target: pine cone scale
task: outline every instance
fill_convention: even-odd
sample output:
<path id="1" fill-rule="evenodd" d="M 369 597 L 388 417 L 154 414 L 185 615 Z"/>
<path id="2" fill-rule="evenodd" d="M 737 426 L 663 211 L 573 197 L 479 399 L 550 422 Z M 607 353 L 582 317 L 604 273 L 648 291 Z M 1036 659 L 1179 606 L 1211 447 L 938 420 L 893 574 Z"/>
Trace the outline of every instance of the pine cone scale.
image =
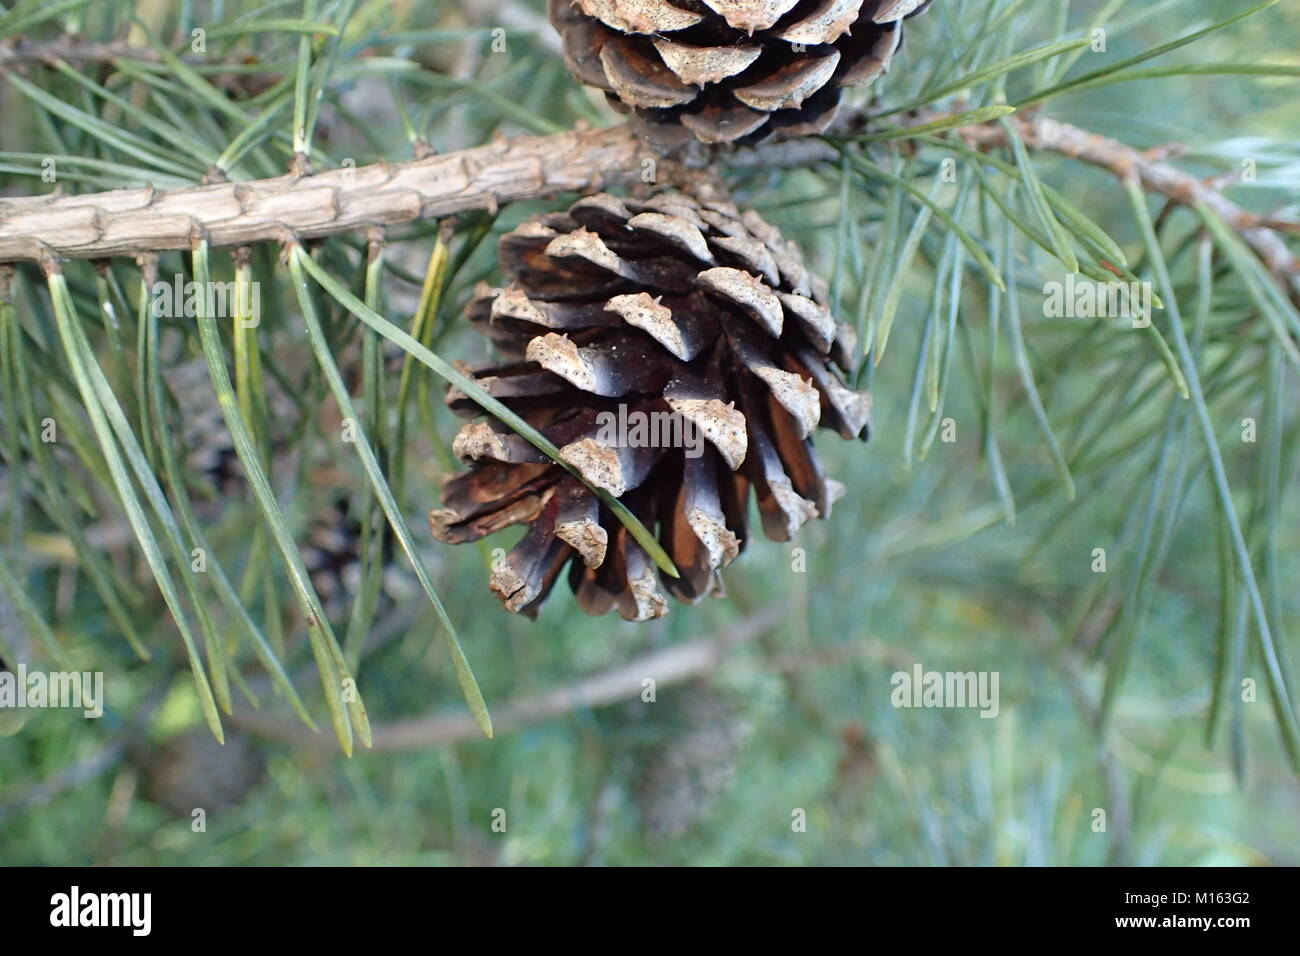
<path id="1" fill-rule="evenodd" d="M 733 46 L 697 47 L 655 36 L 652 41 L 666 66 L 685 84 L 700 86 L 718 83 L 727 78 L 735 76 L 747 69 L 761 54 L 761 47 L 753 45 Z"/>
<path id="2" fill-rule="evenodd" d="M 809 45 L 832 43 L 847 32 L 857 19 L 861 5 L 860 0 L 828 0 L 806 18 L 792 23 L 776 34 L 781 39 L 791 44 L 798 43 Z"/>
<path id="3" fill-rule="evenodd" d="M 704 18 L 663 0 L 574 0 L 574 5 L 588 15 L 597 19 L 614 29 L 625 33 L 646 34 L 677 31 L 696 25 Z"/>

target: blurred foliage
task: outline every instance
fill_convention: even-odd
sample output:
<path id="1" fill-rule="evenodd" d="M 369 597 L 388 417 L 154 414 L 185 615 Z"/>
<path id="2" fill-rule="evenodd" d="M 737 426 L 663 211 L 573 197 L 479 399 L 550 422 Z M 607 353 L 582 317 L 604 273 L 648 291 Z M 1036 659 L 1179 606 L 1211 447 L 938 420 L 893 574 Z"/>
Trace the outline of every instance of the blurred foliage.
<path id="1" fill-rule="evenodd" d="M 0 862 L 7 864 L 1296 864 L 1296 782 L 1225 532 L 1196 421 L 1144 333 L 1042 315 L 1042 282 L 1062 276 L 1060 263 L 1006 226 L 989 191 L 973 191 L 962 222 L 1011 281 L 1025 340 L 988 351 L 991 307 L 1006 329 L 1010 308 L 936 220 L 902 253 L 920 207 L 889 181 L 855 176 L 851 164 L 729 175 L 737 196 L 802 244 L 869 341 L 888 287 L 900 284 L 887 357 L 869 371 L 876 429 L 868 446 L 823 440 L 819 454 L 850 487 L 829 521 L 811 524 L 792 548 L 756 539 L 726 576 L 729 596 L 642 626 L 581 615 L 560 587 L 536 624 L 501 612 L 485 589 L 490 550 L 439 548 L 424 532 L 456 423 L 440 402 L 441 382 L 414 368 L 410 411 L 375 437 L 433 585 L 446 606 L 490 709 L 775 611 L 778 620 L 703 679 L 480 739 L 395 753 L 271 741 L 226 721 L 224 750 L 213 741 L 175 629 L 119 510 L 53 335 L 56 318 L 36 272 L 20 272 L 15 297 L 40 405 L 71 425 L 65 479 L 44 488 L 13 443 L 14 388 L 0 379 L 5 479 L 1 555 L 72 667 L 106 671 L 108 710 L 98 723 L 63 710 L 0 715 Z M 35 66 L 21 80 L 157 144 L 131 107 L 185 131 L 191 143 L 131 157 L 43 108 L 0 74 L 0 196 L 39 192 L 39 155 L 94 157 L 126 168 L 82 166 L 68 189 L 97 189 L 171 176 L 192 181 L 265 108 L 283 110 L 227 168 L 234 179 L 280 174 L 293 154 L 294 74 L 303 52 L 329 65 L 312 147 L 317 166 L 408 157 L 423 142 L 442 153 L 507 134 L 611 122 L 607 108 L 568 78 L 536 4 L 373 1 L 269 4 L 138 0 L 52 7 L 8 2 L 9 15 L 31 14 L 30 35 L 124 36 L 181 50 L 195 25 L 226 24 L 206 56 L 236 65 L 206 74 L 245 115 L 213 113 L 175 69 L 148 63 L 85 68 L 125 103 L 104 105 L 73 78 Z M 258 434 L 287 528 L 300 544 L 345 500 L 365 559 L 340 583 L 374 599 L 373 617 L 321 594 L 376 726 L 464 707 L 442 626 L 408 567 L 376 530 L 384 521 L 357 459 L 337 454 L 338 412 L 304 338 L 286 270 L 263 248 L 251 267 L 282 307 L 255 336 L 269 404 L 287 401 Z M 1158 223 L 1285 671 L 1300 610 L 1300 511 L 1294 496 L 1300 393 L 1242 279 L 1216 256 L 1211 304 L 1197 331 L 1198 219 L 1179 210 Z M 1229 192 L 1243 206 L 1265 212 L 1300 205 L 1300 133 L 1294 77 L 1177 75 L 1098 87 L 1048 102 L 1049 115 L 1145 148 L 1182 142 L 1186 169 L 1209 177 L 1258 156 L 1260 183 Z M 908 27 L 907 51 L 876 92 L 888 106 L 913 102 L 967 70 L 1070 35 L 1105 14 L 1112 63 L 1249 9 L 1244 0 L 941 1 Z M 246 606 L 331 744 L 302 617 L 254 501 L 187 472 L 185 493 Z M 487 345 L 456 321 L 475 281 L 493 276 L 495 235 L 563 198 L 459 218 L 428 342 L 445 359 L 484 357 Z M 1034 156 L 1033 172 L 1101 224 L 1145 279 L 1151 264 L 1122 188 L 1109 175 L 1060 157 Z M 319 295 L 326 335 L 366 416 L 394 400 L 404 356 Z M 1299 63 L 1296 10 L 1277 5 L 1155 63 Z M 890 676 L 917 663 L 930 670 L 999 672 L 1001 711 L 894 709 Z M 418 310 L 437 223 L 392 229 L 378 292 L 382 313 L 404 328 Z M 944 150 L 850 142 L 846 153 L 930 191 Z M 290 713 L 244 640 L 232 641 L 235 711 L 247 711 L 242 684 L 289 723 Z M 1015 99 L 1061 80 L 1051 59 L 974 90 L 968 105 Z M 95 352 L 132 416 L 140 413 L 132 361 L 118 360 L 109 323 L 93 321 Z M 151 661 L 136 657 L 81 559 L 87 534 Z M 316 257 L 358 296 L 367 293 L 361 236 L 328 242 Z M 0 642 L 15 659 L 45 662 L 36 634 L 9 597 L 0 607 Z M 202 362 L 198 334 L 182 320 L 162 324 L 156 358 L 168 370 Z M 163 376 L 183 465 L 207 438 L 182 426 L 197 410 L 170 372 Z M 103 314 L 93 268 L 67 268 L 79 316 Z M 958 64 L 949 52 L 1008 9 L 1015 24 Z M 275 17 L 346 24 L 337 40 L 257 23 Z M 139 270 L 121 261 L 109 273 L 134 303 Z M 948 332 L 946 278 L 960 277 L 960 321 Z M 1259 700 L 1235 705 L 1237 676 L 1255 678 Z M 1020 357 L 1032 373 L 1050 431 L 1029 401 Z M 1243 444 L 1240 423 L 1249 416 L 1274 440 Z M 957 441 L 920 441 L 946 415 Z M 162 257 L 163 276 L 191 268 L 179 255 Z M 1025 195 L 1007 188 L 1010 207 L 1031 218 Z M 192 807 L 206 809 L 206 833 L 191 830 Z M 491 51 L 496 26 L 507 29 L 507 53 Z M 1107 573 L 1093 573 L 1093 549 L 1107 549 Z M 1244 648 L 1218 679 L 1230 640 Z M 1107 810 L 1107 832 L 1093 832 L 1094 808 Z M 156 434 L 143 453 L 162 471 Z M 792 832 L 794 810 L 806 811 L 807 832 Z M 942 370 L 942 404 L 925 403 Z M 1068 76 L 1092 70 L 1086 51 Z"/>

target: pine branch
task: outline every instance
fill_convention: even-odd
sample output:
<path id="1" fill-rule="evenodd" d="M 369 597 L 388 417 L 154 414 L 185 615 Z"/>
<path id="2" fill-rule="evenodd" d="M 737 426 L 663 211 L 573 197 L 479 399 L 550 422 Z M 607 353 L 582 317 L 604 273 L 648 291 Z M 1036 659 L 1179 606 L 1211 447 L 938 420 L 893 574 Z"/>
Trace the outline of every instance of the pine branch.
<path id="1" fill-rule="evenodd" d="M 1291 250 L 1278 230 L 1259 216 L 1237 205 L 1215 188 L 1180 169 L 1123 143 L 1044 116 L 1027 118 L 1018 115 L 1010 118 L 1027 147 L 1037 152 L 1054 152 L 1110 171 L 1123 181 L 1135 176 L 1146 190 L 1193 209 L 1199 206 L 1207 207 L 1239 234 L 1293 300 L 1300 302 L 1300 259 Z M 1006 130 L 995 122 L 962 128 L 960 135 L 970 145 L 984 148 L 1008 146 Z M 917 121 L 924 124 L 942 118 L 941 114 L 929 114 Z"/>
<path id="2" fill-rule="evenodd" d="M 384 225 L 445 216 L 568 191 L 591 192 L 640 178 L 645 149 L 625 125 L 599 130 L 577 130 L 544 137 L 521 137 L 444 155 L 397 164 L 382 163 L 309 175 L 163 190 L 148 188 L 71 196 L 61 195 L 0 200 L 0 262 L 57 258 L 92 259 L 188 249 L 205 237 L 211 247 L 233 247 L 259 242 L 318 238 Z"/>
<path id="3" fill-rule="evenodd" d="M 382 163 L 309 175 L 163 190 L 149 188 L 70 196 L 60 194 L 0 200 L 0 263 L 54 257 L 91 259 L 187 249 L 204 236 L 212 247 L 240 246 L 256 242 L 319 238 L 384 225 L 445 216 L 568 191 L 589 192 L 640 181 L 648 159 L 660 164 L 659 176 L 681 176 L 679 167 L 664 163 L 626 124 L 598 130 L 580 129 L 541 137 L 523 136 L 457 152 L 396 164 Z M 1214 187 L 1175 167 L 1123 143 L 1050 118 L 1014 116 L 1010 118 L 1029 150 L 1058 153 L 1110 171 L 1122 179 L 1134 174 L 1146 189 L 1184 206 L 1209 208 L 1240 235 L 1291 298 L 1300 303 L 1300 260 L 1289 248 L 1279 227 L 1235 204 Z M 823 142 L 793 141 L 714 156 L 737 168 L 804 168 L 835 155 Z M 997 122 L 961 126 L 958 134 L 973 148 L 1007 147 L 1006 130 Z M 956 115 L 924 110 L 909 124 L 927 127 Z M 860 125 L 862 116 L 846 116 L 842 127 Z"/>
<path id="4" fill-rule="evenodd" d="M 789 612 L 784 606 L 771 605 L 716 634 L 682 642 L 581 679 L 569 685 L 526 696 L 493 708 L 494 722 L 498 732 L 506 732 L 566 714 L 632 699 L 643 693 L 645 677 L 652 676 L 660 689 L 711 674 L 723 663 L 733 648 L 759 639 Z M 373 727 L 373 751 L 399 751 L 417 749 L 475 739 L 480 734 L 471 716 L 459 714 L 433 714 Z M 331 747 L 330 738 L 266 712 L 244 711 L 229 718 L 234 725 L 262 736 L 306 746 Z"/>
<path id="5" fill-rule="evenodd" d="M 650 168 L 657 181 L 681 183 L 709 178 L 695 157 L 683 164 L 660 156 L 626 124 L 600 129 L 578 129 L 546 136 L 522 136 L 456 152 L 395 164 L 385 162 L 309 175 L 158 190 L 151 187 L 74 195 L 53 195 L 0 199 L 0 263 L 51 258 L 95 259 L 189 249 L 203 237 L 211 247 L 236 247 L 258 242 L 314 239 L 409 221 L 440 218 L 473 209 L 493 209 L 511 202 L 568 192 L 593 193 L 613 186 L 641 182 Z M 808 165 L 827 154 L 823 143 L 791 151 L 799 142 L 736 151 L 729 158 L 735 167 L 785 168 Z"/>
<path id="6" fill-rule="evenodd" d="M 166 70 L 163 55 L 156 49 L 121 40 L 91 41 L 75 36 L 67 36 L 47 41 L 35 41 L 19 36 L 0 42 L 0 78 L 9 73 L 29 75 L 37 68 L 91 70 L 95 67 L 117 69 L 130 65 L 143 65 L 144 69 L 155 71 Z M 214 60 L 203 56 L 182 52 L 175 55 L 180 62 L 206 74 L 214 87 L 228 93 L 249 95 L 249 89 L 264 90 L 282 75 L 282 66 L 235 59 L 228 61 Z M 260 74 L 265 76 L 265 83 L 258 83 L 251 78 Z"/>
<path id="7" fill-rule="evenodd" d="M 79 64 L 112 63 L 124 60 L 131 60 L 155 63 L 161 62 L 160 54 L 150 48 L 133 45 L 122 41 L 94 42 L 74 37 L 62 37 L 53 41 L 35 42 L 18 37 L 13 42 L 0 43 L 0 71 L 37 65 L 52 65 L 60 61 Z"/>

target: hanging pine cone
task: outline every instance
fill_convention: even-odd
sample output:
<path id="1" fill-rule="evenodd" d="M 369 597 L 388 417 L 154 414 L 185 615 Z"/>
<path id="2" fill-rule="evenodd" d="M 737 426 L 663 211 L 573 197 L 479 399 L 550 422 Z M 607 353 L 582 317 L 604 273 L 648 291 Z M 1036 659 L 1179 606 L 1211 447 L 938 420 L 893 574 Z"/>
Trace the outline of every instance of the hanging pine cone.
<path id="1" fill-rule="evenodd" d="M 580 607 L 595 615 L 615 609 L 628 620 L 646 620 L 668 611 L 659 584 L 679 600 L 693 603 L 721 589 L 717 570 L 735 558 L 747 540 L 748 495 L 752 486 L 766 536 L 784 542 L 812 515 L 826 516 L 844 486 L 824 476 L 809 436 L 819 422 L 848 438 L 865 437 L 871 400 L 845 386 L 835 368 L 852 372 L 856 345 L 853 330 L 831 318 L 823 285 L 808 272 L 796 247 L 753 213 L 668 192 L 642 202 L 602 194 L 581 199 L 567 211 L 527 222 L 501 239 L 500 262 L 513 283 L 502 291 L 481 287 L 469 309 L 470 320 L 495 343 L 505 362 L 465 372 L 559 447 L 564 460 L 621 502 L 652 530 L 682 575 L 677 580 L 660 573 L 624 527 L 583 484 L 496 420 L 473 421 L 457 434 L 452 450 L 470 469 L 452 477 L 442 491 L 445 508 L 429 514 L 434 536 L 447 543 L 465 543 L 523 522 L 529 531 L 491 573 L 490 588 L 509 610 L 534 617 L 566 564 Z M 477 418 L 483 410 L 458 389 L 449 390 L 447 403 L 460 414 Z"/>
<path id="2" fill-rule="evenodd" d="M 362 553 L 365 543 L 361 521 L 351 514 L 351 498 L 340 492 L 308 521 L 301 552 L 312 583 L 328 616 L 334 617 L 347 611 L 357 597 L 362 583 Z M 410 590 L 409 584 L 404 585 L 401 561 L 394 551 L 394 545 L 381 516 L 377 516 L 376 532 L 381 535 L 378 605 L 381 609 L 389 607 L 392 600 L 400 598 Z"/>
<path id="3" fill-rule="evenodd" d="M 211 518 L 220 505 L 218 499 L 248 496 L 246 476 L 212 388 L 206 362 L 201 358 L 194 358 L 164 368 L 162 374 L 175 401 L 180 431 L 180 444 L 185 450 L 184 462 L 188 471 L 201 479 L 207 493 L 199 496 L 195 503 L 201 515 Z M 301 413 L 275 379 L 268 376 L 265 381 L 265 391 L 269 406 L 269 421 L 276 427 L 271 435 L 273 455 L 279 451 L 300 420 Z"/>
<path id="4" fill-rule="evenodd" d="M 687 139 L 690 134 L 707 143 L 755 142 L 775 134 L 792 137 L 822 133 L 832 121 L 843 87 L 868 84 L 886 71 L 902 40 L 902 20 L 923 11 L 929 0 L 549 0 L 550 18 L 563 37 L 567 66 L 584 83 L 605 91 L 611 104 L 622 112 L 633 111 L 659 139 Z"/>
<path id="5" fill-rule="evenodd" d="M 313 585 L 327 614 L 335 614 L 356 595 L 360 579 L 361 522 L 349 514 L 350 498 L 339 496 L 308 523 L 303 557 Z"/>

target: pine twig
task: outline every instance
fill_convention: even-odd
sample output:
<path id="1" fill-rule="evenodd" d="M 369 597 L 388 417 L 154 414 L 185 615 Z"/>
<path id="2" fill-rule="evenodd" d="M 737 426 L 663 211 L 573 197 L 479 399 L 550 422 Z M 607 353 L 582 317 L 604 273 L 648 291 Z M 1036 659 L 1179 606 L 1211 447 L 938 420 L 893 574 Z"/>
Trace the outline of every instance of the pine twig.
<path id="1" fill-rule="evenodd" d="M 154 50 L 120 41 L 93 42 L 74 37 L 65 36 L 51 41 L 33 42 L 20 37 L 14 42 L 0 43 L 0 71 L 37 65 L 52 65 L 60 61 L 79 64 L 114 63 L 123 60 L 131 60 L 155 63 L 161 62 L 161 56 Z"/>
<path id="2" fill-rule="evenodd" d="M 1205 206 L 1239 234 L 1293 300 L 1300 302 L 1300 259 L 1291 250 L 1275 225 L 1234 203 L 1215 188 L 1180 169 L 1123 143 L 1044 116 L 1030 117 L 1015 116 L 1010 118 L 1028 149 L 1039 152 L 1053 152 L 1108 170 L 1122 180 L 1136 177 L 1147 191 L 1163 196 L 1174 203 L 1190 207 Z M 1006 130 L 995 123 L 964 127 L 959 133 L 970 146 L 984 148 L 1008 146 Z M 919 122 L 931 122 L 941 115 L 925 115 Z"/>
<path id="3" fill-rule="evenodd" d="M 381 163 L 308 175 L 160 190 L 151 187 L 80 195 L 54 195 L 0 200 L 0 262 L 57 258 L 93 259 L 190 248 L 204 238 L 212 248 L 315 238 L 408 221 L 433 218 L 566 191 L 589 192 L 638 178 L 645 149 L 625 125 L 598 130 L 576 130 L 543 137 L 521 137 L 444 155 L 395 164 Z"/>
<path id="4" fill-rule="evenodd" d="M 445 216 L 563 192 L 590 192 L 640 181 L 650 159 L 660 165 L 659 178 L 677 174 L 627 124 L 597 130 L 577 129 L 548 136 L 521 136 L 483 146 L 398 164 L 382 163 L 309 175 L 164 190 L 149 188 L 77 195 L 54 195 L 0 200 L 0 263 L 55 257 L 89 259 L 188 249 L 202 236 L 214 247 L 317 238 L 384 225 Z M 1189 207 L 1205 205 L 1242 237 L 1290 297 L 1300 303 L 1300 259 L 1291 251 L 1277 224 L 1247 211 L 1189 173 L 1120 142 L 1047 117 L 1010 117 L 1029 150 L 1058 153 L 1108 170 L 1122 178 L 1134 174 L 1147 190 Z M 822 142 L 794 141 L 714 156 L 737 168 L 808 166 L 835 154 Z M 958 134 L 974 148 L 1006 147 L 1006 129 L 996 122 L 961 127 Z M 925 110 L 912 121 L 921 126 L 944 119 L 946 114 Z M 853 127 L 862 117 L 846 117 L 841 127 Z"/>
<path id="5" fill-rule="evenodd" d="M 575 711 L 612 704 L 637 697 L 643 690 L 643 680 L 653 678 L 660 689 L 709 674 L 722 664 L 730 649 L 757 639 L 787 614 L 785 607 L 773 605 L 765 608 L 717 634 L 680 643 L 563 686 L 493 707 L 493 719 L 497 735 Z M 404 751 L 471 740 L 482 737 L 470 714 L 435 714 L 372 727 L 373 751 Z M 239 712 L 228 719 L 232 724 L 252 733 L 305 746 L 331 747 L 329 738 L 266 712 Z"/>

